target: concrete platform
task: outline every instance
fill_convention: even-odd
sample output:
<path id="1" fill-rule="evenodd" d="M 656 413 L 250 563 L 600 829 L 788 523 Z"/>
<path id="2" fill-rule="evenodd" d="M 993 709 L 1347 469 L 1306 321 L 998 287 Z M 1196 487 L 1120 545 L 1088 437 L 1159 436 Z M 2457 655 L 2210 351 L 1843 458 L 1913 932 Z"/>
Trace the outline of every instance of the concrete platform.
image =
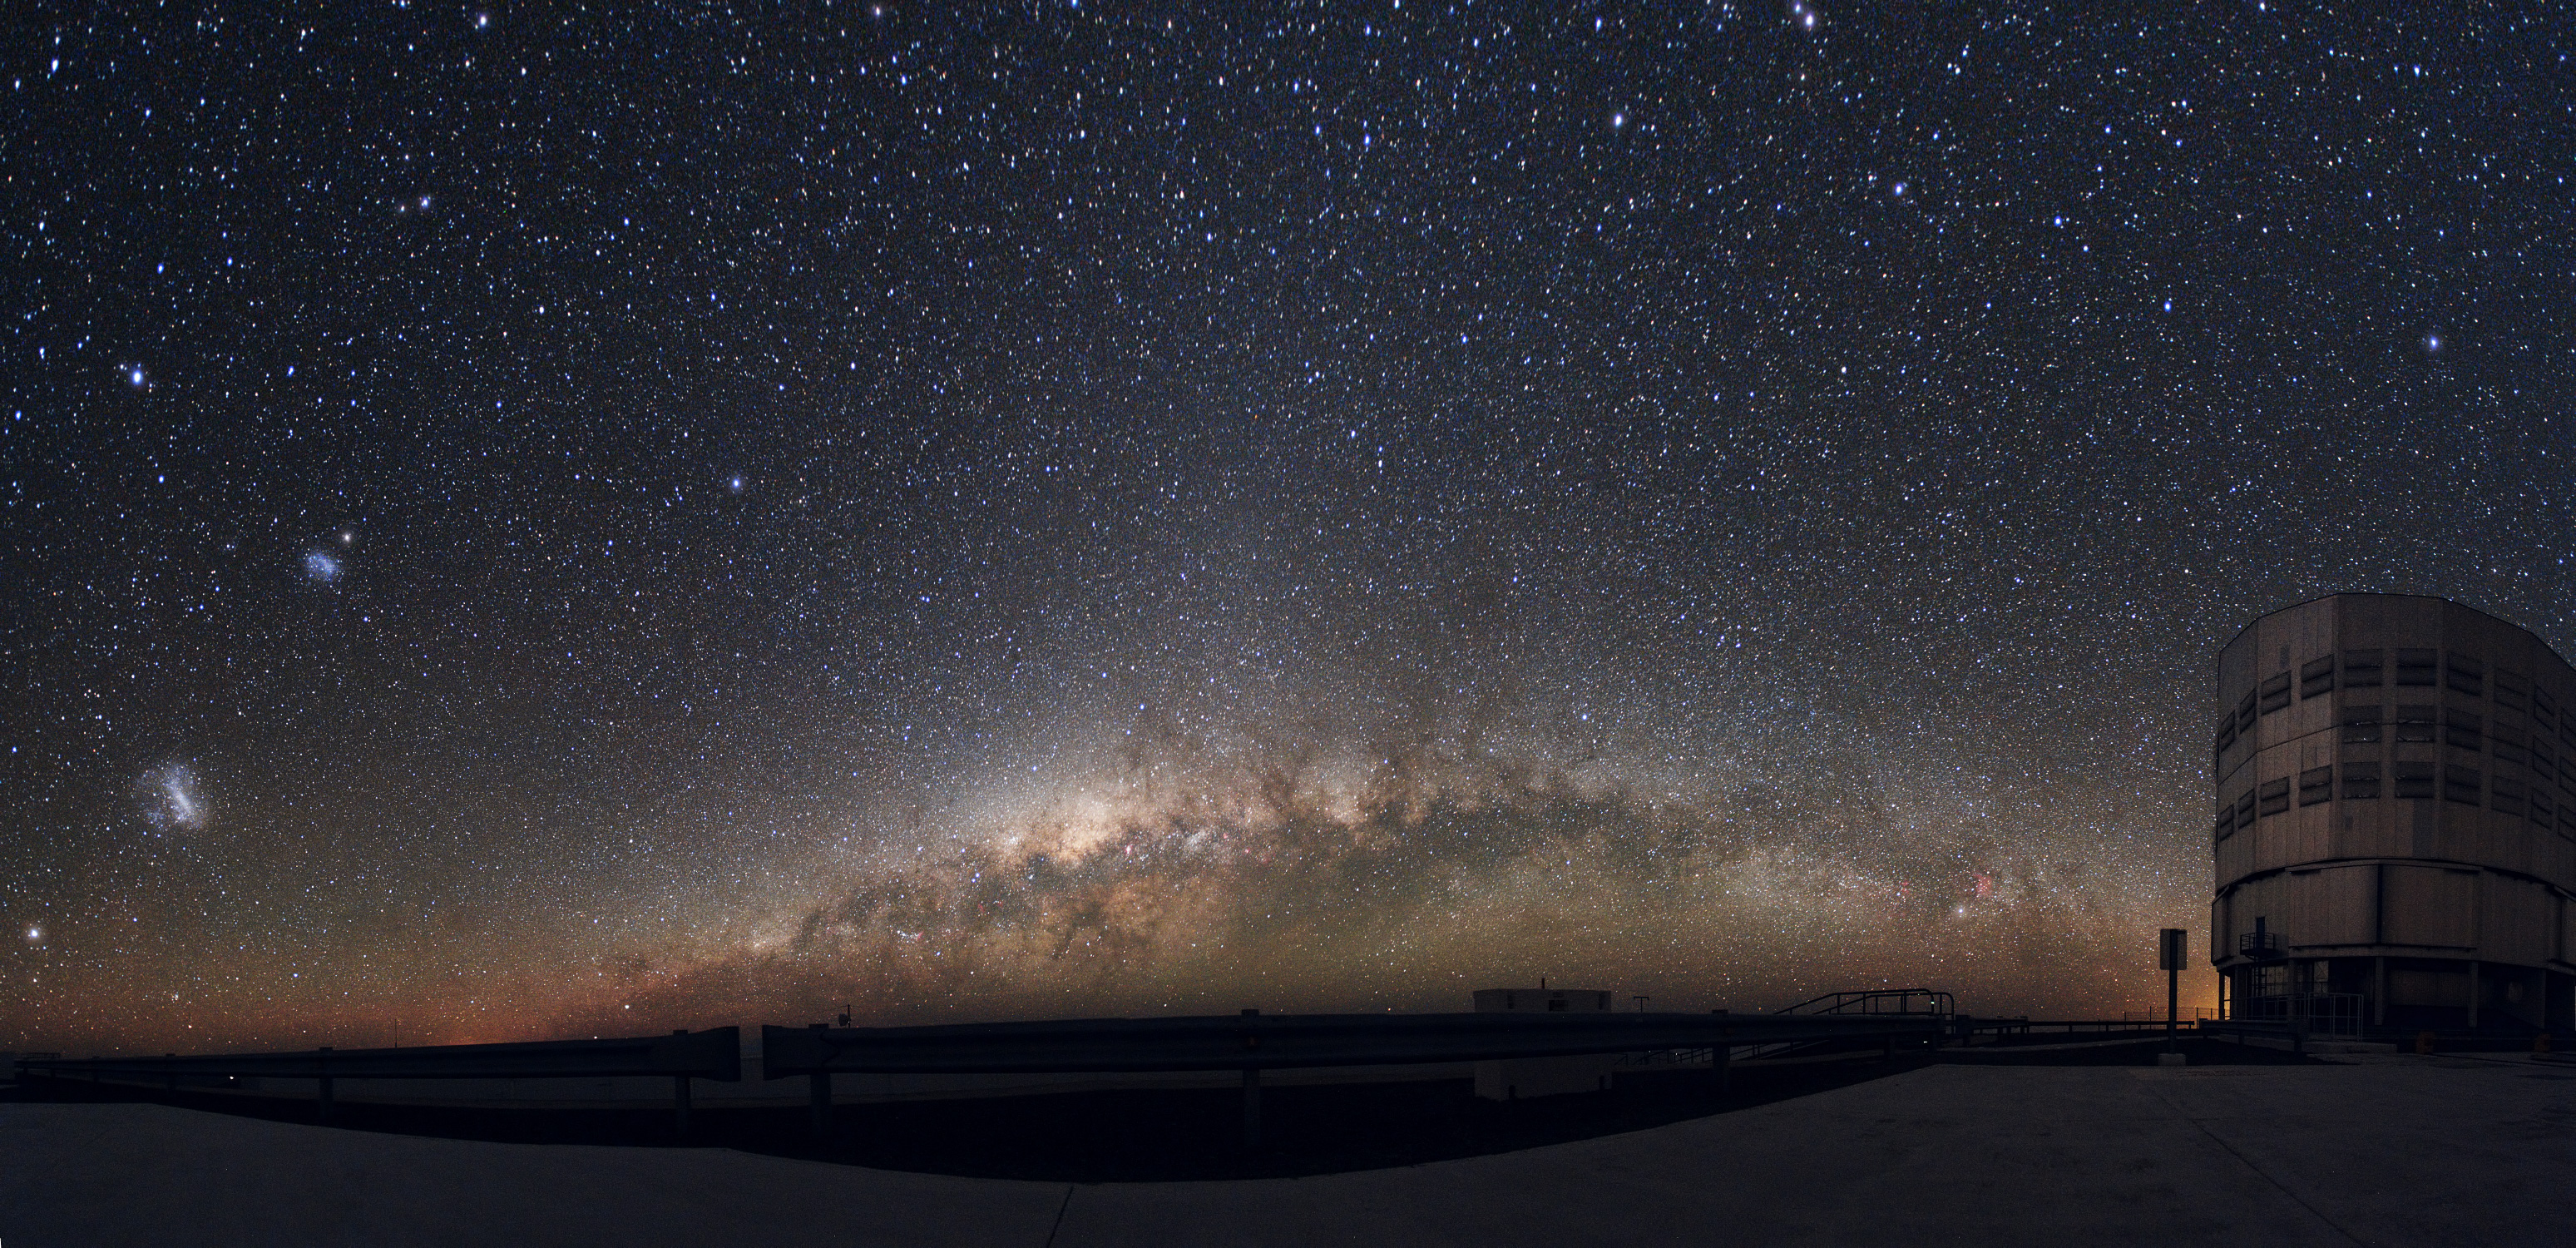
<path id="1" fill-rule="evenodd" d="M 2420 1245 L 2558 1242 L 2576 1214 L 2576 1073 L 2525 1060 L 2361 1055 L 2335 1065 L 2178 1068 L 1944 1066 L 1651 1131 L 1433 1165 L 1294 1180 L 1084 1186 L 924 1176 L 704 1150 L 491 1144 L 339 1131 L 135 1104 L 0 1104 L 0 1242 L 12 1248 L 132 1244 L 691 1244 L 720 1239 L 763 1244 L 1234 1245 L 1346 1242 L 1610 1244 L 2127 1244 Z"/>

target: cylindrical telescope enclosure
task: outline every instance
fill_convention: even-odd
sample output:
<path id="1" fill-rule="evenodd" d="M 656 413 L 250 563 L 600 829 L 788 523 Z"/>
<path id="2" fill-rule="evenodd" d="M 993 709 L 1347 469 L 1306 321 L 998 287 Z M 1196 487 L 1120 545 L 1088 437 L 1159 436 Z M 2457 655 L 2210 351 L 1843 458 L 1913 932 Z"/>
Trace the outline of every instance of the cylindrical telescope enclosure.
<path id="1" fill-rule="evenodd" d="M 2227 979 L 2225 998 L 2238 1018 L 2277 1014 L 2320 1031 L 2454 1029 L 2506 1032 L 2564 1029 L 2576 1022 L 2576 963 L 2571 963 L 2571 895 L 2576 895 L 2576 672 L 2534 634 L 2468 607 L 2431 597 L 2347 593 L 2305 603 L 2259 618 L 2223 649 L 2211 724 L 2215 783 L 2211 961 Z"/>

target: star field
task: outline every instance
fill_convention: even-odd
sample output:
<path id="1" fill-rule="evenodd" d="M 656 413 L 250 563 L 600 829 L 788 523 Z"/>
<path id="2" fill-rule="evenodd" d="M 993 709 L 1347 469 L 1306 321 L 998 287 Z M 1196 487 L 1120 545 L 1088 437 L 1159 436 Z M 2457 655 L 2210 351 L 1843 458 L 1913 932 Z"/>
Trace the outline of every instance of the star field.
<path id="1" fill-rule="evenodd" d="M 2569 643 L 2576 204 L 2575 26 L 2549 11 L 2428 10 L 2382 21 L 2312 6 L 2232 2 L 2154 16 L 1830 3 L 1530 7 L 1380 2 L 1196 9 L 1083 1 L 952 11 L 867 3 L 597 14 L 383 2 L 317 15 L 39 13 L 9 25 L 0 152 L 0 909 L 0 1043 L 19 1048 L 492 1040 L 820 1018 L 844 1001 L 872 1022 L 1181 1011 L 1462 1008 L 1469 989 L 1549 978 L 1704 1009 L 1906 980 L 1954 990 L 1971 1012 L 2096 1016 L 2158 1002 L 2152 929 L 2207 926 L 2209 712 L 2217 647 L 2260 612 L 2345 589 L 2444 594 Z"/>

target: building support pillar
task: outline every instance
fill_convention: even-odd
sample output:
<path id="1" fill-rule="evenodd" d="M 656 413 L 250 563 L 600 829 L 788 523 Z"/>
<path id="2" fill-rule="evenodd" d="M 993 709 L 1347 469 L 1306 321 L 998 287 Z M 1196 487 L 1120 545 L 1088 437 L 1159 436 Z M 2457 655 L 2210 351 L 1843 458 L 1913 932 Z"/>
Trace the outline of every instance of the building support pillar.
<path id="1" fill-rule="evenodd" d="M 2388 988 L 2387 959 L 2384 954 L 2373 958 L 2372 1025 L 2376 1027 L 2385 1026 Z"/>
<path id="2" fill-rule="evenodd" d="M 2467 1024 L 2470 1029 L 2474 1030 L 2480 1026 L 2480 1001 L 2482 986 L 2479 961 L 2473 959 L 2468 962 L 2468 991 Z"/>

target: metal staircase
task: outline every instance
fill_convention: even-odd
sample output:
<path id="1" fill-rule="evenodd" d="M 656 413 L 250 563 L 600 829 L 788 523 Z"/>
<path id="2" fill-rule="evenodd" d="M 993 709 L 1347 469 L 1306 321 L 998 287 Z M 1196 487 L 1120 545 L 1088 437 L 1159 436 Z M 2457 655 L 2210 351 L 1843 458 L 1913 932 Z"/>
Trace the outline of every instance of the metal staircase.
<path id="1" fill-rule="evenodd" d="M 1956 1014 L 1954 996 L 1946 990 L 1912 987 L 1896 989 L 1860 990 L 1829 993 L 1776 1010 L 1774 1014 L 1895 1015 L 1921 1015 L 1946 1018 Z M 1816 1048 L 1818 1041 L 1753 1046 L 1739 1053 L 1738 1060 L 1751 1060 L 1782 1055 L 1799 1050 Z"/>

